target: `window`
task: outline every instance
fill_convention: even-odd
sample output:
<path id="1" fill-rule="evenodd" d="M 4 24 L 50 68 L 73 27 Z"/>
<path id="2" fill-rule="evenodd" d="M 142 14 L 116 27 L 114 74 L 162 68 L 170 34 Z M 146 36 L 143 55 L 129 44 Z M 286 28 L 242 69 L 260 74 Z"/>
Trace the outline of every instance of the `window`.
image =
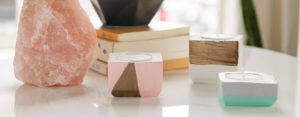
<path id="1" fill-rule="evenodd" d="M 191 30 L 196 32 L 209 33 L 214 33 L 217 31 L 218 21 L 218 4 L 219 0 L 165 0 L 162 5 L 161 9 L 160 10 L 155 17 L 154 20 L 166 21 L 171 22 L 186 24 L 191 26 Z"/>

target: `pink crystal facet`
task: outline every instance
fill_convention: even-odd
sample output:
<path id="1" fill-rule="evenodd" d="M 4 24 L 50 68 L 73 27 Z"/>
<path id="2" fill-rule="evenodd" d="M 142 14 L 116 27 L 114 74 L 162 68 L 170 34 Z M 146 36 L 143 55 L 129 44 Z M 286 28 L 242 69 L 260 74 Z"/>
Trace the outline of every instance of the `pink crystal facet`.
<path id="1" fill-rule="evenodd" d="M 95 31 L 87 16 L 77 0 L 24 0 L 23 6 L 20 18 L 14 62 L 14 70 L 16 78 L 26 83 L 35 85 L 41 87 L 59 85 L 79 85 L 83 80 L 84 76 L 92 62 L 97 58 L 97 39 Z"/>

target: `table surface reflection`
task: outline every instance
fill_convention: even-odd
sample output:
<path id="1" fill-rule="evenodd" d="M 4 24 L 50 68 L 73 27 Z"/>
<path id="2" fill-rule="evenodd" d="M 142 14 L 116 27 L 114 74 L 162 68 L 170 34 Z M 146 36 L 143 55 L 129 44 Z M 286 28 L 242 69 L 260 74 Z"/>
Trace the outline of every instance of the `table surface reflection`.
<path id="1" fill-rule="evenodd" d="M 218 84 L 196 84 L 191 81 L 187 69 L 168 71 L 164 72 L 163 90 L 159 96 L 155 98 L 115 98 L 108 92 L 107 83 L 107 77 L 98 74 L 92 71 L 88 72 L 82 85 L 73 87 L 60 87 L 40 88 L 24 84 L 14 78 L 12 62 L 14 51 L 0 50 L 0 73 L 2 78 L 0 78 L 0 117 L 70 117 L 121 117 L 125 116 L 132 117 L 136 116 L 141 117 L 196 117 L 200 116 L 207 117 L 241 117 L 279 117 L 283 116 L 288 117 L 300 117 L 300 80 L 298 80 L 298 60 L 294 57 L 262 49 L 248 47 L 244 47 L 243 62 L 244 70 L 251 71 L 262 72 L 272 74 L 276 77 L 279 83 L 279 96 L 277 102 L 271 107 L 227 107 L 220 103 L 218 96 Z"/>

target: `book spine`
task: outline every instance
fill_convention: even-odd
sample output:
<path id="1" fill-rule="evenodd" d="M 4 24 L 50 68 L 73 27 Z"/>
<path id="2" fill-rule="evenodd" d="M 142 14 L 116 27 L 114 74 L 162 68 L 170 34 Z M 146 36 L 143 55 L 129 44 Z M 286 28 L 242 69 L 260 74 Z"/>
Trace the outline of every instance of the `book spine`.
<path id="1" fill-rule="evenodd" d="M 189 62 L 189 58 L 179 58 L 181 59 L 166 60 L 163 62 L 163 69 L 166 70 L 171 70 L 175 69 L 188 68 Z"/>
<path id="2" fill-rule="evenodd" d="M 107 63 L 104 62 L 99 60 L 96 60 L 92 65 L 90 68 L 90 69 L 95 71 L 104 75 L 107 75 L 108 72 L 106 71 L 108 71 L 107 68 L 108 70 Z"/>
<path id="3" fill-rule="evenodd" d="M 118 34 L 103 30 L 96 30 L 97 37 L 105 39 L 114 41 L 118 41 Z"/>
<path id="4" fill-rule="evenodd" d="M 103 61 L 106 62 L 107 62 L 109 58 L 109 54 L 113 52 L 113 50 L 114 42 L 102 39 L 98 39 L 98 46 L 99 50 L 98 59 Z"/>
<path id="5" fill-rule="evenodd" d="M 180 58 L 182 59 L 167 60 L 163 61 L 163 70 L 170 70 L 177 69 L 188 68 L 189 59 L 187 58 Z M 92 65 L 90 68 L 92 70 L 104 75 L 107 75 L 108 71 L 108 67 L 106 62 L 100 60 L 96 60 Z"/>

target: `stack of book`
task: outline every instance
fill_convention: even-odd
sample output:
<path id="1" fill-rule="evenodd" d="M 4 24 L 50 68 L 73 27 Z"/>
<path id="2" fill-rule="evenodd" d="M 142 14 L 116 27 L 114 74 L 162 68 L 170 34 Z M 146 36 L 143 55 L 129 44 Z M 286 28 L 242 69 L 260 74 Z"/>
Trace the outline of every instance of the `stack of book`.
<path id="1" fill-rule="evenodd" d="M 137 52 L 161 52 L 163 59 L 163 64 L 164 70 L 169 70 L 183 68 L 187 68 L 189 63 L 188 57 L 188 53 L 189 45 L 188 46 L 189 38 L 189 26 L 177 24 L 162 22 L 154 22 L 156 23 L 151 23 L 146 27 L 112 27 L 108 28 L 104 27 L 96 30 L 98 38 L 99 54 L 98 59 L 94 63 L 91 68 L 93 70 L 105 75 L 107 75 L 107 64 L 109 57 L 109 53 L 120 52 L 128 52 L 132 51 Z"/>

